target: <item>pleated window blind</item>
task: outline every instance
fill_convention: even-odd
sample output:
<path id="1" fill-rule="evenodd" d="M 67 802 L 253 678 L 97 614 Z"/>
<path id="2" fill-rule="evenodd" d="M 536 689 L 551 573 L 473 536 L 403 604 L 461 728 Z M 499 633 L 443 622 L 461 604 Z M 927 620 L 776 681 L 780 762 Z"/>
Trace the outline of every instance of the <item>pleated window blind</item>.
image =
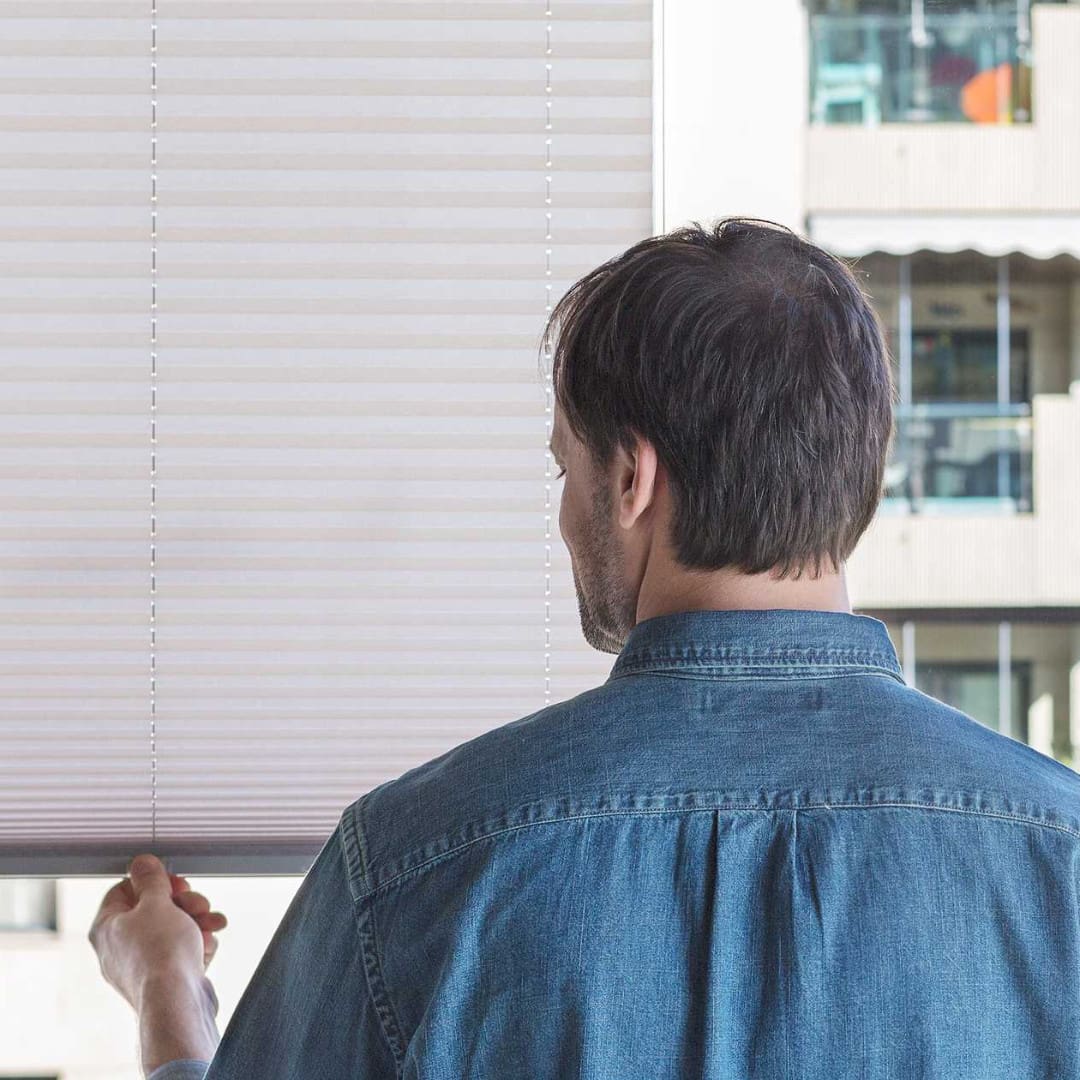
<path id="1" fill-rule="evenodd" d="M 568 557 L 558 533 L 558 486 L 548 452 L 550 391 L 537 367 L 545 310 L 580 273 L 651 232 L 651 8 L 624 0 L 494 0 L 490 2 L 188 2 L 184 0 L 30 0 L 0 3 L 0 604 L 0 873 L 117 872 L 135 850 L 152 849 L 191 871 L 303 870 L 347 804 L 368 789 L 468 738 L 603 681 L 613 660 L 583 643 Z"/>

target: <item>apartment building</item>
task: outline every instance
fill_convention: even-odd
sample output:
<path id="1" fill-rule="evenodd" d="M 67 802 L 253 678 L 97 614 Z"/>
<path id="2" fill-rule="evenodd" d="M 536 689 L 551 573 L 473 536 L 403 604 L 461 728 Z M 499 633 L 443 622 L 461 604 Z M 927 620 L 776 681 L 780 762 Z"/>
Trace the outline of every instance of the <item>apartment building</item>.
<path id="1" fill-rule="evenodd" d="M 665 53 L 682 61 L 666 69 L 662 175 L 666 226 L 723 213 L 751 213 L 787 224 L 853 261 L 887 329 L 901 404 L 884 505 L 848 566 L 853 605 L 886 622 L 912 684 L 1067 764 L 1080 760 L 1080 146 L 1080 4 L 1018 0 L 781 0 L 759 5 L 670 6 L 665 19 Z"/>
<path id="2" fill-rule="evenodd" d="M 888 330 L 900 395 L 897 436 L 883 510 L 851 563 L 852 589 L 861 608 L 887 621 L 913 685 L 1069 764 L 1080 749 L 1080 168 L 1080 5 L 1059 3 L 895 4 L 817 1 L 808 15 L 808 98 L 804 200 L 808 232 L 832 250 L 854 257 Z"/>

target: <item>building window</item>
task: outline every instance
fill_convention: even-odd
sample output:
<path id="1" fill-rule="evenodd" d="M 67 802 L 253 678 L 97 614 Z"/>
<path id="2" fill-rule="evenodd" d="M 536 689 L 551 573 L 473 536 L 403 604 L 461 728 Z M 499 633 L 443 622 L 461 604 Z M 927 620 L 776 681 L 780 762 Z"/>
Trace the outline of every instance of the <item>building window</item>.
<path id="1" fill-rule="evenodd" d="M 1076 261 L 1068 258 L 1036 259 L 1021 255 L 993 257 L 971 252 L 946 254 L 921 252 L 908 256 L 873 254 L 855 264 L 885 325 L 897 389 L 896 434 L 886 475 L 885 513 L 1034 513 L 1035 428 L 1033 395 L 1067 392 L 1072 332 L 1070 291 L 1076 274 Z"/>
<path id="2" fill-rule="evenodd" d="M 28 879 L 0 878 L 0 932 L 53 931 L 57 929 L 56 883 L 50 879 Z"/>
<path id="3" fill-rule="evenodd" d="M 998 337 L 995 328 L 916 328 L 913 333 L 913 378 L 912 395 L 915 402 L 981 403 L 995 401 L 997 392 Z M 1029 331 L 1025 328 L 1010 330 L 1010 402 L 1029 403 Z"/>
<path id="4" fill-rule="evenodd" d="M 987 3 L 910 0 L 811 0 L 810 120 L 820 124 L 851 123 L 856 124 L 946 122 L 993 124 L 1027 123 L 1032 119 L 1032 60 L 1030 0 L 1009 0 Z"/>
<path id="5" fill-rule="evenodd" d="M 997 374 L 997 337 L 994 330 L 955 328 L 913 331 L 912 407 L 909 413 L 900 410 L 898 450 L 904 453 L 911 467 L 904 475 L 911 482 L 904 491 L 890 491 L 890 495 L 905 495 L 920 503 L 929 499 L 1000 501 L 1023 511 L 1031 508 L 1031 453 L 1025 434 L 1030 431 L 1028 384 L 1028 331 L 1012 330 L 1010 337 L 1010 402 L 1002 409 L 995 401 Z M 1025 405 L 1025 415 L 1012 416 L 1011 404 Z M 940 406 L 934 410 L 920 407 L 932 404 Z"/>

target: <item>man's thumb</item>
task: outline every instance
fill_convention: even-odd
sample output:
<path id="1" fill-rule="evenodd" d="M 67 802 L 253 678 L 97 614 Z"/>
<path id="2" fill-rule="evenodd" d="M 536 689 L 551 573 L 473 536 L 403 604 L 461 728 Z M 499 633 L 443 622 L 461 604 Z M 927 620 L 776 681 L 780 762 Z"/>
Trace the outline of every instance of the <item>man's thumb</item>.
<path id="1" fill-rule="evenodd" d="M 160 860 L 151 854 L 141 854 L 133 860 L 129 868 L 129 874 L 136 897 L 154 893 L 161 893 L 167 896 L 171 895 L 172 889 L 167 870 Z"/>

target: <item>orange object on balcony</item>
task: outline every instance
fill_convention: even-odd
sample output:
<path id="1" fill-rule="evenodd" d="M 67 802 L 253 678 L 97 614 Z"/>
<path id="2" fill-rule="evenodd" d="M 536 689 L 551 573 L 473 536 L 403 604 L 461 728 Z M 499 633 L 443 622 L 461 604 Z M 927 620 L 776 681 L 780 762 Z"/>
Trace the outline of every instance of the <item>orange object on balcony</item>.
<path id="1" fill-rule="evenodd" d="M 1011 63 L 1003 63 L 997 67 L 980 72 L 968 81 L 961 89 L 961 105 L 964 115 L 973 122 L 986 124 L 1007 123 L 1012 120 L 1012 92 L 1013 72 Z"/>

